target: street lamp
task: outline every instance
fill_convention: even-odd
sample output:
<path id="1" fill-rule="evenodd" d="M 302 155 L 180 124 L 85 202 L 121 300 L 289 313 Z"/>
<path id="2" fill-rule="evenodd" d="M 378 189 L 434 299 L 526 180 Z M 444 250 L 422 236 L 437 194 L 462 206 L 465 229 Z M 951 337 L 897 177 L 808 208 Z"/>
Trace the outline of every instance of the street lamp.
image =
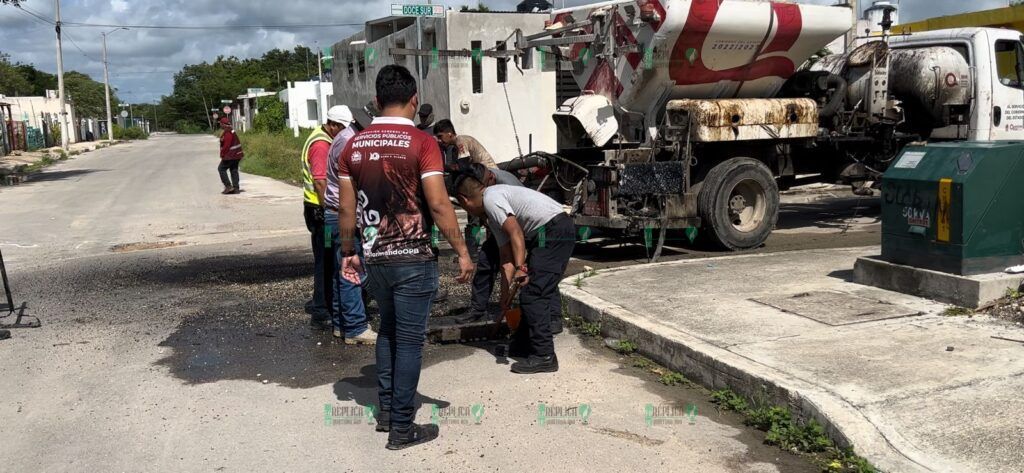
<path id="1" fill-rule="evenodd" d="M 107 123 L 107 128 L 108 142 L 113 145 L 113 127 L 111 107 L 107 54 L 106 37 L 111 34 L 120 30 L 127 30 L 130 28 L 124 27 L 119 27 L 107 32 L 101 33 L 103 45 L 103 57 L 104 71 L 105 89 L 106 101 Z"/>

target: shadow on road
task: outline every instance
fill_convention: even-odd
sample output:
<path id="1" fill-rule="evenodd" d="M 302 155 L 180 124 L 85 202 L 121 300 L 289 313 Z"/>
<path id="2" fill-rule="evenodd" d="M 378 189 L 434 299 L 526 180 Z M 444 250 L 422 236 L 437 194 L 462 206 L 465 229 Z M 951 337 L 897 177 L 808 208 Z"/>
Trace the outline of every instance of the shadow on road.
<path id="1" fill-rule="evenodd" d="M 21 185 L 27 185 L 32 183 L 57 181 L 71 179 L 98 172 L 106 172 L 106 170 L 92 169 L 78 169 L 76 170 L 68 170 L 60 171 L 56 170 L 52 171 L 45 171 L 28 175 L 25 180 Z"/>
<path id="2" fill-rule="evenodd" d="M 335 383 L 333 389 L 338 401 L 354 401 L 357 405 L 378 405 L 376 365 L 372 363 L 362 367 L 359 371 L 359 376 L 346 377 Z M 434 404 L 441 408 L 450 407 L 450 402 L 425 396 L 417 391 L 415 402 L 415 409 L 419 409 L 422 404 Z"/>

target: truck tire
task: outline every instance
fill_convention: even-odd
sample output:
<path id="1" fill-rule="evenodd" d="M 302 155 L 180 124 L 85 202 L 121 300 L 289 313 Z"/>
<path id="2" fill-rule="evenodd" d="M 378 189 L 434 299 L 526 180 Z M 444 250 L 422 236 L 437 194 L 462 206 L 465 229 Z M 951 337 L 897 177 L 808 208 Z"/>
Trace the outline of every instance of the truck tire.
<path id="1" fill-rule="evenodd" d="M 698 199 L 698 209 L 703 225 L 702 232 L 715 246 L 734 251 L 760 247 L 773 231 L 778 219 L 780 197 L 777 183 L 771 171 L 762 162 L 749 158 L 732 158 L 721 163 L 710 170 L 701 184 Z"/>

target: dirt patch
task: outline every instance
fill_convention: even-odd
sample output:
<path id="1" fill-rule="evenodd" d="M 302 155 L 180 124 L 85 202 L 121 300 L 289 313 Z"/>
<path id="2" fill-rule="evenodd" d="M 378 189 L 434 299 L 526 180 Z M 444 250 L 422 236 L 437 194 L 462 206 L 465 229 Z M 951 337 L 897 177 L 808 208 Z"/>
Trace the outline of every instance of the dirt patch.
<path id="1" fill-rule="evenodd" d="M 139 242 L 119 244 L 111 247 L 110 251 L 117 253 L 122 253 L 136 251 L 168 248 L 185 245 L 185 242 L 165 241 L 159 242 Z"/>
<path id="2" fill-rule="evenodd" d="M 1012 294 L 998 301 L 992 307 L 982 310 L 981 312 L 1012 322 L 1018 325 L 1024 325 L 1024 296 L 1017 294 Z"/>

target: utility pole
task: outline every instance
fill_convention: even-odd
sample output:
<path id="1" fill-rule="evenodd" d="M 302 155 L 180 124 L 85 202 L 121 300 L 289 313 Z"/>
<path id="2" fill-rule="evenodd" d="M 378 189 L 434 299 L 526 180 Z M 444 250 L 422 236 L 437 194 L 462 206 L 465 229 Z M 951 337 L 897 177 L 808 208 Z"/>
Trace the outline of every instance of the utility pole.
<path id="1" fill-rule="evenodd" d="M 106 36 L 122 29 L 127 30 L 128 28 L 121 27 L 108 32 L 101 33 L 103 45 L 103 53 L 104 75 L 106 102 L 107 124 L 108 142 L 112 145 L 114 140 L 113 135 L 113 123 L 111 106 L 108 67 L 107 45 L 106 40 Z"/>
<path id="2" fill-rule="evenodd" d="M 61 33 L 60 0 L 55 0 L 55 25 L 56 37 L 57 59 L 58 93 L 60 110 L 61 142 L 62 149 L 66 151 L 69 149 L 69 134 L 71 131 L 68 125 L 68 120 L 66 108 L 66 101 L 64 83 Z"/>
<path id="3" fill-rule="evenodd" d="M 845 46 L 846 50 L 845 53 L 849 53 L 853 50 L 858 33 L 857 29 L 858 21 L 860 17 L 859 2 L 858 0 L 846 0 L 847 5 L 851 6 L 852 14 L 852 22 L 851 27 L 846 36 Z"/>
<path id="4" fill-rule="evenodd" d="M 317 111 L 320 124 L 325 124 L 326 120 L 325 118 L 326 114 L 324 109 L 325 107 L 321 100 L 322 94 L 322 90 L 321 92 L 323 78 L 322 65 L 322 56 L 318 41 L 314 41 L 317 48 L 317 51 L 318 80 L 316 85 L 317 103 L 318 111 Z"/>

